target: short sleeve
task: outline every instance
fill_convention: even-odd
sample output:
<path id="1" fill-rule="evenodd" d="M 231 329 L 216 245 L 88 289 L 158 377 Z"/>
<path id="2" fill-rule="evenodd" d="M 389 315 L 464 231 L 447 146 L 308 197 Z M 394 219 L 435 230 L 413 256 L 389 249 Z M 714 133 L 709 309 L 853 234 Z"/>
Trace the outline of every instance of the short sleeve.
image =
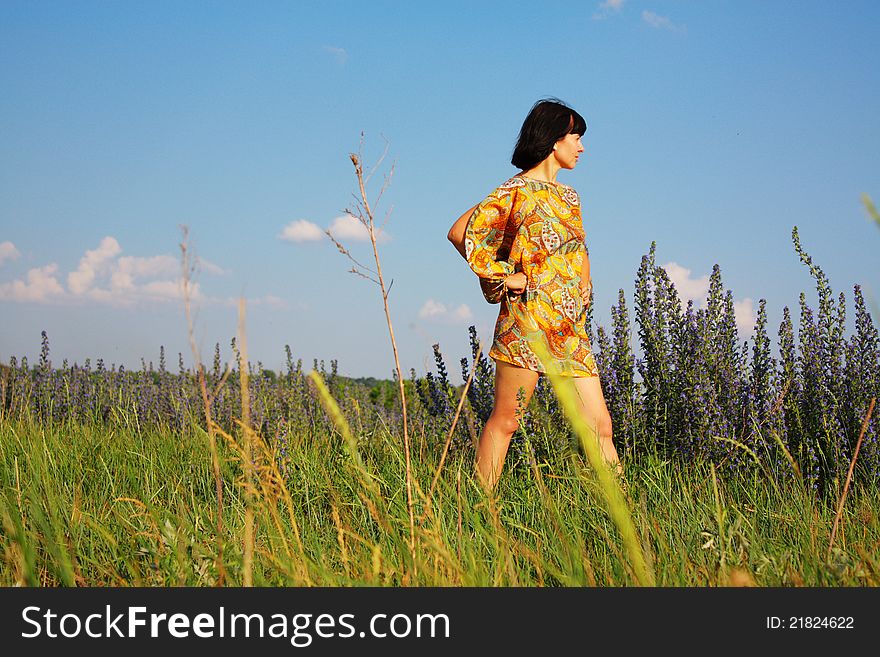
<path id="1" fill-rule="evenodd" d="M 503 184 L 478 205 L 468 221 L 465 237 L 465 253 L 469 266 L 480 278 L 498 282 L 514 272 L 514 267 L 507 261 L 512 243 L 516 235 L 517 227 L 509 220 L 513 213 L 513 207 L 516 189 Z"/>

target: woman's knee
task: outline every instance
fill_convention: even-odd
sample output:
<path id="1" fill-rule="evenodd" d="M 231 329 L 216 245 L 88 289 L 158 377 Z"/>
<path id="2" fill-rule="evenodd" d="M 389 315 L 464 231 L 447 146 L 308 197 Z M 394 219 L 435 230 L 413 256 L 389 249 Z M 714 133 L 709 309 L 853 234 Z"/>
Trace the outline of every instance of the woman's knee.
<path id="1" fill-rule="evenodd" d="M 493 413 L 486 425 L 487 429 L 498 432 L 508 437 L 513 435 L 520 425 L 515 414 L 510 414 L 502 412 L 493 412 Z"/>
<path id="2" fill-rule="evenodd" d="M 597 420 L 597 433 L 601 439 L 610 441 L 613 436 L 613 431 L 612 420 L 609 414 Z"/>

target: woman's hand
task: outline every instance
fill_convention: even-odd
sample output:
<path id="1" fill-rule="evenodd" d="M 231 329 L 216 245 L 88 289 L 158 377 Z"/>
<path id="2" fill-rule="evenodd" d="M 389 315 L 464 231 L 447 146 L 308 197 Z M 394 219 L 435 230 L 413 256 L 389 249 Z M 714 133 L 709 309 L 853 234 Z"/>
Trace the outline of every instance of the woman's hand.
<path id="1" fill-rule="evenodd" d="M 523 272 L 517 272 L 510 275 L 504 279 L 504 284 L 507 291 L 513 295 L 519 295 L 526 289 L 527 283 L 527 278 Z"/>

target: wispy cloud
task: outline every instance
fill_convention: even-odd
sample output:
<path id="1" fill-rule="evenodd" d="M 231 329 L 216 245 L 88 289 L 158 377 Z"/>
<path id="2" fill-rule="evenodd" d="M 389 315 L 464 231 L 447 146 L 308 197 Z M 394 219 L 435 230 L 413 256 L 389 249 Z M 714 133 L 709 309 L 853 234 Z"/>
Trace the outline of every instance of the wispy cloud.
<path id="1" fill-rule="evenodd" d="M 324 46 L 323 50 L 333 56 L 339 65 L 343 65 L 347 62 L 348 56 L 347 52 L 344 48 L 332 46 Z"/>
<path id="2" fill-rule="evenodd" d="M 438 302 L 432 299 L 428 299 L 420 310 L 418 315 L 420 319 L 425 319 L 443 316 L 447 313 L 447 309 L 445 305 Z"/>
<path id="3" fill-rule="evenodd" d="M 684 302 L 693 301 L 696 307 L 705 307 L 709 289 L 710 281 L 709 275 L 693 276 L 691 270 L 673 261 L 662 266 L 675 286 L 680 299 Z M 757 317 L 754 307 L 754 301 L 747 297 L 740 300 L 734 300 L 734 314 L 740 337 L 747 337 L 752 334 Z"/>
<path id="4" fill-rule="evenodd" d="M 228 272 L 220 266 L 214 263 L 204 259 L 198 256 L 197 260 L 199 268 L 203 271 L 210 274 L 215 275 L 224 275 Z"/>
<path id="5" fill-rule="evenodd" d="M 257 306 L 265 306 L 276 309 L 284 309 L 289 307 L 289 303 L 285 300 L 275 295 L 267 295 L 247 301 L 249 304 Z"/>
<path id="6" fill-rule="evenodd" d="M 673 23 L 668 17 L 660 15 L 648 10 L 644 10 L 641 15 L 642 16 L 642 20 L 652 27 L 658 29 L 664 29 L 682 33 L 686 31 L 686 26 Z"/>
<path id="7" fill-rule="evenodd" d="M 626 0 L 605 0 L 600 3 L 593 15 L 593 20 L 602 20 L 613 14 L 619 13 L 623 7 Z"/>
<path id="8" fill-rule="evenodd" d="M 456 307 L 450 307 L 433 299 L 428 299 L 423 305 L 418 314 L 420 319 L 444 323 L 457 324 L 467 322 L 473 319 L 473 314 L 470 308 L 465 304 L 461 304 Z"/>
<path id="9" fill-rule="evenodd" d="M 11 241 L 5 241 L 0 244 L 0 265 L 7 261 L 15 260 L 20 256 L 20 252 Z"/>
<path id="10" fill-rule="evenodd" d="M 266 295 L 259 297 L 246 299 L 247 307 L 268 307 L 274 309 L 285 309 L 290 307 L 289 303 L 285 300 L 274 295 Z M 215 300 L 221 304 L 233 308 L 237 308 L 239 304 L 239 297 L 229 297 L 221 300 Z"/>
<path id="11" fill-rule="evenodd" d="M 306 220 L 297 220 L 291 222 L 284 227 L 279 235 L 281 240 L 297 243 L 322 240 L 325 236 L 324 231 L 316 224 Z"/>

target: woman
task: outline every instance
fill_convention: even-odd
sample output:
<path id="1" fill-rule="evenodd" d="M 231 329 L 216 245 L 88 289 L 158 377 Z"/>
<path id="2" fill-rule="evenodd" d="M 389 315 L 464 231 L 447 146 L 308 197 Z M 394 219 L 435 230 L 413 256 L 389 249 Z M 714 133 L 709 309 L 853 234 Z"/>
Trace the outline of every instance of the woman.
<path id="1" fill-rule="evenodd" d="M 555 181 L 560 169 L 573 169 L 584 149 L 581 140 L 587 126 L 579 113 L 554 98 L 536 102 L 522 125 L 511 163 L 522 171 L 456 220 L 447 236 L 479 278 L 486 300 L 501 304 L 490 355 L 496 363 L 495 405 L 480 437 L 476 460 L 477 472 L 482 484 L 489 489 L 495 486 L 501 473 L 512 435 L 518 427 L 518 410 L 526 408 L 544 367 L 530 345 L 539 339 L 554 360 L 558 371 L 573 378 L 585 418 L 596 429 L 603 457 L 619 474 L 622 470 L 612 439 L 612 427 L 584 323 L 592 291 L 589 260 L 584 238 L 579 198 L 574 189 Z M 525 397 L 518 399 L 520 389 Z"/>

